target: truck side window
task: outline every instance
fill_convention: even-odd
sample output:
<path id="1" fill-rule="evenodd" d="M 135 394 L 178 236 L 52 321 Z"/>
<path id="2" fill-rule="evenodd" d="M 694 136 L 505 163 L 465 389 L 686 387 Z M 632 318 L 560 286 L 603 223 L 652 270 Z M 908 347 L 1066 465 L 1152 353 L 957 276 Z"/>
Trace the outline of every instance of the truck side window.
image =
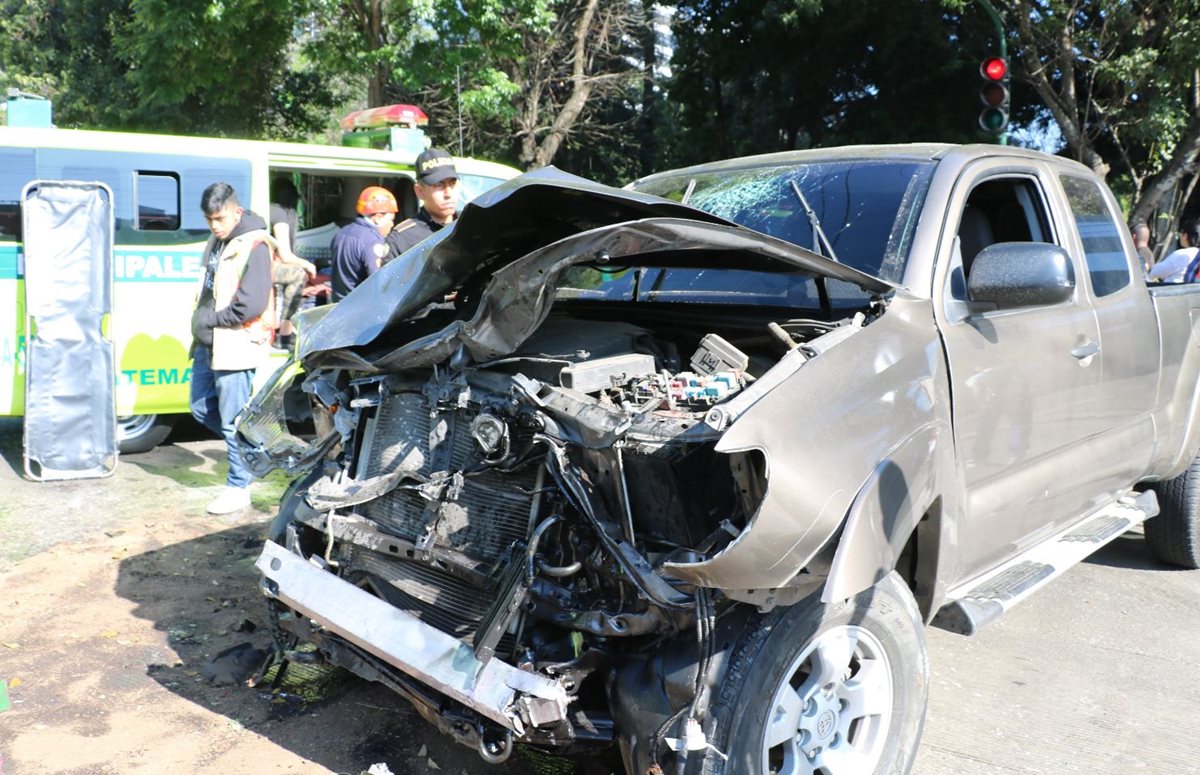
<path id="1" fill-rule="evenodd" d="M 980 251 L 992 244 L 1003 242 L 1051 242 L 1046 206 L 1034 179 L 1023 177 L 988 179 L 976 185 L 972 190 L 960 219 L 958 235 L 960 239 L 964 273 L 969 277 L 971 262 Z"/>
<path id="2" fill-rule="evenodd" d="M 34 153 L 33 149 L 0 149 L 0 242 L 12 242 L 20 240 L 21 224 L 20 198 L 22 189 L 27 183 L 35 178 Z"/>
<path id="3" fill-rule="evenodd" d="M 1060 179 L 1073 214 L 1083 247 L 1084 255 L 1094 294 L 1098 297 L 1109 296 L 1130 284 L 1130 268 L 1121 233 L 1124 227 L 1117 222 L 1096 182 L 1087 178 L 1061 174 Z"/>

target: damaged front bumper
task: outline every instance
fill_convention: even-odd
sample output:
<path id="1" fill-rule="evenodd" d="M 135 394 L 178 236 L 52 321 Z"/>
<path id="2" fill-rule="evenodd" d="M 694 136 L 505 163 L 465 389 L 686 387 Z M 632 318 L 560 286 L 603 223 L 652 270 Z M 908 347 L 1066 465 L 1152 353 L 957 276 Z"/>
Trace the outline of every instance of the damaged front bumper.
<path id="1" fill-rule="evenodd" d="M 518 669 L 496 658 L 481 662 L 470 646 L 398 609 L 365 591 L 315 566 L 270 540 L 255 565 L 263 575 L 263 591 L 334 634 L 521 736 L 527 728 L 557 724 L 567 718 L 568 694 L 557 681 Z"/>

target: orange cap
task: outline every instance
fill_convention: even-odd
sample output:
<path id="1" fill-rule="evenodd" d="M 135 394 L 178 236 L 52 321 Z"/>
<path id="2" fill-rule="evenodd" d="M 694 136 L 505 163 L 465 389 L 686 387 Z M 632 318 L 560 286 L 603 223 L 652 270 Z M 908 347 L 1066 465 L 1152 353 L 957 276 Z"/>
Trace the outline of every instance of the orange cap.
<path id="1" fill-rule="evenodd" d="M 361 192 L 357 201 L 356 210 L 359 214 L 369 215 L 388 212 L 394 213 L 398 212 L 397 202 L 393 194 L 386 189 L 378 186 L 368 186 Z"/>

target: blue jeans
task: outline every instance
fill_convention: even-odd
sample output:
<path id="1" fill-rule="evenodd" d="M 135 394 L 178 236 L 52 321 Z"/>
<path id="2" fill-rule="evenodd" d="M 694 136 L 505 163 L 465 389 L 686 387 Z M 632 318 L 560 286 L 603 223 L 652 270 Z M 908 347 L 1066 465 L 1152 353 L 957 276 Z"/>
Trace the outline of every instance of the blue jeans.
<path id="1" fill-rule="evenodd" d="M 211 348 L 196 345 L 190 383 L 190 406 L 192 415 L 207 428 L 223 437 L 227 447 L 229 467 L 227 486 L 245 488 L 250 484 L 252 477 L 242 461 L 241 445 L 236 436 L 235 417 L 248 402 L 251 394 L 254 370 L 225 371 L 211 369 Z"/>

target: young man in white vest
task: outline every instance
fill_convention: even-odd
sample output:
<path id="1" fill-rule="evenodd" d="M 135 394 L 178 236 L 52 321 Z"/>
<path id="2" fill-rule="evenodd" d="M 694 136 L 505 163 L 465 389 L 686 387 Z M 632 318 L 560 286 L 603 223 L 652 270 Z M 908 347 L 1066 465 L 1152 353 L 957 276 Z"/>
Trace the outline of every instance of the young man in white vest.
<path id="1" fill-rule="evenodd" d="M 273 329 L 272 244 L 264 219 L 240 207 L 235 190 L 228 183 L 214 183 L 202 192 L 201 207 L 212 233 L 204 249 L 205 273 L 196 308 L 192 314 L 193 362 L 190 386 L 190 403 L 193 416 L 208 428 L 224 437 L 227 446 L 229 469 L 225 489 L 206 507 L 209 514 L 228 514 L 250 506 L 249 485 L 252 477 L 244 464 L 233 420 L 250 399 L 254 370 L 268 358 Z"/>

